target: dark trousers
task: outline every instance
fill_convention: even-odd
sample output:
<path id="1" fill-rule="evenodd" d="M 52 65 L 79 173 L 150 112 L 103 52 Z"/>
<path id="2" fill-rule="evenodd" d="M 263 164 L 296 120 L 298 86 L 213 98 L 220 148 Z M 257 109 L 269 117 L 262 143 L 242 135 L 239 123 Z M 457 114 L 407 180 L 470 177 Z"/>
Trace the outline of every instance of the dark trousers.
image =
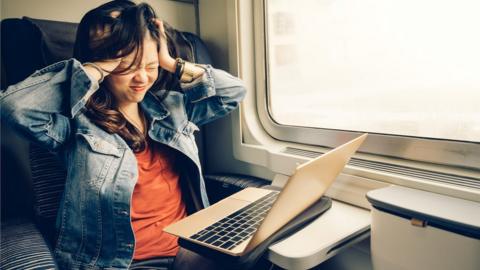
<path id="1" fill-rule="evenodd" d="M 152 269 L 159 270 L 187 270 L 191 269 L 198 270 L 217 270 L 226 269 L 220 265 L 211 260 L 196 253 L 186 249 L 180 248 L 178 253 L 176 257 L 160 257 L 137 261 L 133 261 L 130 267 L 131 270 L 148 270 Z"/>

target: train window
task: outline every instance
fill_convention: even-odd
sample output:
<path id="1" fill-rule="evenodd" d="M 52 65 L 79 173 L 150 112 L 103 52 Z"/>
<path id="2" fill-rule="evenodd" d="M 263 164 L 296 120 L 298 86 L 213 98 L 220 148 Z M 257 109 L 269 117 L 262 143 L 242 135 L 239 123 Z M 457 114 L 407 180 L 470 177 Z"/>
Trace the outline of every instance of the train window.
<path id="1" fill-rule="evenodd" d="M 480 3 L 473 1 L 436 1 L 432 0 L 410 1 L 379 0 L 353 1 L 340 0 L 332 1 L 305 0 L 294 4 L 287 0 L 264 0 L 264 17 L 265 63 L 267 79 L 265 93 L 267 129 L 277 139 L 314 144 L 329 145 L 328 136 L 352 132 L 368 132 L 377 136 L 378 146 L 370 145 L 364 148 L 367 152 L 416 160 L 450 164 L 478 168 L 480 133 L 480 112 L 478 106 L 480 99 L 480 49 L 480 36 L 476 34 L 480 19 L 476 14 L 480 9 Z M 398 150 L 403 147 L 407 148 L 413 144 L 427 150 L 423 152 Z"/>

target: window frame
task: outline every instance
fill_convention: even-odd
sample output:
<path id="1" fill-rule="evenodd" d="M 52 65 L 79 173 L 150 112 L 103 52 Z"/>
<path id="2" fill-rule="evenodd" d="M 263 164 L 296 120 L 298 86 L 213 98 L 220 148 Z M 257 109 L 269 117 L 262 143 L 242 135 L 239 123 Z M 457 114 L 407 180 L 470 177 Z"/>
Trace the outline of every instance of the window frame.
<path id="1" fill-rule="evenodd" d="M 283 125 L 276 122 L 273 118 L 270 110 L 268 94 L 269 82 L 267 76 L 269 72 L 268 61 L 268 47 L 266 14 L 269 0 L 254 1 L 254 32 L 256 43 L 255 50 L 257 70 L 256 95 L 256 105 L 260 122 L 268 134 L 278 140 L 332 148 L 344 142 L 346 138 L 352 138 L 365 132 L 361 131 L 356 132 L 352 131 Z M 454 141 L 456 140 L 423 138 L 410 136 L 369 133 L 369 137 L 359 151 L 365 153 L 407 160 L 424 162 L 480 170 L 480 137 L 478 142 Z"/>

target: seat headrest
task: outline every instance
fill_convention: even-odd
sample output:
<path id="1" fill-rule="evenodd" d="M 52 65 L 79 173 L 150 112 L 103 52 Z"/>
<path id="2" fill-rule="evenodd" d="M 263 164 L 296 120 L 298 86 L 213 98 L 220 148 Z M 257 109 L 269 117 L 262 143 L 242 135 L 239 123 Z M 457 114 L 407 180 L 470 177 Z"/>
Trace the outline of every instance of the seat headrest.
<path id="1" fill-rule="evenodd" d="M 5 89 L 10 85 L 20 82 L 35 71 L 44 67 L 52 63 L 72 57 L 75 39 L 77 24 L 73 23 L 35 19 L 25 17 L 21 19 L 17 18 L 8 18 L 1 21 L 1 59 L 2 69 L 1 88 Z"/>
<path id="2" fill-rule="evenodd" d="M 38 19 L 27 17 L 23 17 L 22 19 L 12 18 L 2 20 L 1 27 L 1 39 L 2 79 L 1 88 L 3 89 L 24 79 L 35 71 L 48 65 L 63 60 L 68 59 L 72 57 L 78 24 L 76 23 Z M 196 34 L 181 31 L 171 28 L 169 30 L 174 43 L 177 55 L 188 60 L 193 53 L 193 59 L 198 63 L 207 64 L 211 64 L 211 59 L 204 44 Z"/>
<path id="3" fill-rule="evenodd" d="M 28 21 L 38 28 L 41 34 L 40 48 L 45 66 L 59 61 L 71 58 L 73 55 L 73 49 L 75 41 L 78 24 L 74 23 L 66 22 L 37 19 L 27 17 L 23 17 L 24 20 Z"/>

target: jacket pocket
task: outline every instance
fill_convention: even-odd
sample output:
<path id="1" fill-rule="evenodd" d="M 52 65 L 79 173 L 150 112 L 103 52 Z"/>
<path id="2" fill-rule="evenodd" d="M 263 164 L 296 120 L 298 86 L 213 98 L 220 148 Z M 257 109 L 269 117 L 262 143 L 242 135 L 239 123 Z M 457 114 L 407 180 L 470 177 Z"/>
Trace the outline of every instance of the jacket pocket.
<path id="1" fill-rule="evenodd" d="M 89 146 L 92 151 L 97 153 L 114 156 L 117 157 L 121 157 L 123 151 L 116 146 L 109 142 L 103 139 L 98 137 L 91 134 L 79 133 L 77 133 L 77 135 L 85 139 Z"/>
<path id="2" fill-rule="evenodd" d="M 192 135 L 195 131 L 199 131 L 199 127 L 192 122 L 188 121 L 187 122 L 183 128 L 182 131 L 183 134 L 188 135 Z"/>

